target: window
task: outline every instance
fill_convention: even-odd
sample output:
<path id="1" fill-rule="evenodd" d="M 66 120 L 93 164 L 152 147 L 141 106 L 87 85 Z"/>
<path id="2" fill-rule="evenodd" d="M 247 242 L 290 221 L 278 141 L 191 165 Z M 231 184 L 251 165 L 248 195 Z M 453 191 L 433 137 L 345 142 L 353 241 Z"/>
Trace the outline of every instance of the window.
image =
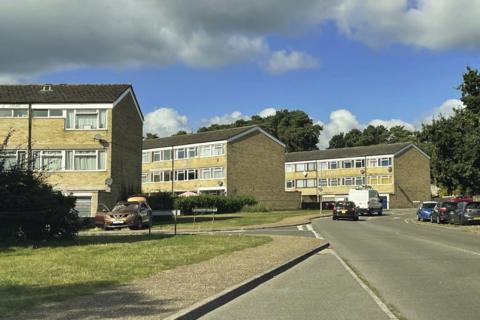
<path id="1" fill-rule="evenodd" d="M 197 155 L 197 148 L 195 147 L 189 147 L 188 150 L 188 158 L 195 158 Z"/>
<path id="2" fill-rule="evenodd" d="M 63 110 L 61 109 L 50 109 L 48 110 L 49 116 L 50 117 L 63 117 Z"/>
<path id="3" fill-rule="evenodd" d="M 306 184 L 308 188 L 315 188 L 316 186 L 316 179 L 307 179 L 307 180 Z"/>
<path id="4" fill-rule="evenodd" d="M 42 169 L 44 170 L 51 171 L 55 171 L 62 170 L 62 159 L 63 159 L 61 151 L 43 151 L 42 154 Z"/>
<path id="5" fill-rule="evenodd" d="M 28 117 L 28 109 L 14 109 L 13 112 L 13 117 Z"/>
<path id="6" fill-rule="evenodd" d="M 392 176 L 382 176 L 380 179 L 380 184 L 384 185 L 388 184 L 392 184 Z"/>
<path id="7" fill-rule="evenodd" d="M 97 156 L 95 151 L 75 151 L 74 156 L 74 169 L 77 170 L 96 170 L 97 167 L 96 162 L 96 158 Z"/>
<path id="8" fill-rule="evenodd" d="M 178 159 L 185 159 L 186 157 L 186 152 L 185 148 L 182 148 L 174 150 L 176 151 L 175 158 Z"/>
<path id="9" fill-rule="evenodd" d="M 306 186 L 306 180 L 304 179 L 300 180 L 296 180 L 296 187 L 299 188 L 305 188 Z"/>
<path id="10" fill-rule="evenodd" d="M 172 171 L 163 171 L 163 181 L 168 182 L 172 180 Z"/>
<path id="11" fill-rule="evenodd" d="M 329 162 L 328 163 L 328 169 L 337 169 L 338 167 L 338 162 L 336 161 L 331 161 Z"/>
<path id="12" fill-rule="evenodd" d="M 15 151 L 2 151 L 0 154 L 0 161 L 4 161 L 4 167 L 5 169 L 9 169 L 13 167 L 17 164 L 17 152 Z"/>
<path id="13" fill-rule="evenodd" d="M 161 153 L 161 159 L 164 160 L 171 160 L 171 150 L 162 150 Z"/>
<path id="14" fill-rule="evenodd" d="M 387 158 L 379 158 L 378 161 L 378 166 L 382 166 L 384 167 L 391 166 L 391 158 L 389 157 L 385 157 Z"/>
<path id="15" fill-rule="evenodd" d="M 13 109 L 0 109 L 0 117 L 12 117 Z"/>
<path id="16" fill-rule="evenodd" d="M 142 152 L 142 163 L 149 163 L 150 161 L 150 152 Z"/>
<path id="17" fill-rule="evenodd" d="M 312 162 L 314 163 L 308 163 L 307 166 L 307 171 L 315 171 L 316 169 L 316 163 Z"/>
<path id="18" fill-rule="evenodd" d="M 337 178 L 330 178 L 329 181 L 329 186 L 338 186 L 339 184 L 339 179 Z"/>
<path id="19" fill-rule="evenodd" d="M 352 160 L 346 160 L 342 162 L 343 168 L 353 168 L 354 165 L 354 161 Z"/>
<path id="20" fill-rule="evenodd" d="M 295 181 L 293 180 L 287 180 L 286 183 L 286 187 L 287 189 L 294 188 L 295 186 Z"/>
<path id="21" fill-rule="evenodd" d="M 358 176 L 360 177 L 356 177 L 355 180 L 355 184 L 358 186 L 365 185 L 365 178 L 362 176 Z"/>
<path id="22" fill-rule="evenodd" d="M 161 160 L 161 155 L 160 151 L 155 151 L 153 152 L 152 153 L 152 162 L 157 162 Z"/>
<path id="23" fill-rule="evenodd" d="M 328 162 L 320 162 L 319 164 L 320 170 L 327 170 L 328 168 Z"/>
<path id="24" fill-rule="evenodd" d="M 369 176 L 368 179 L 368 184 L 371 185 L 377 185 L 379 181 L 378 182 L 378 177 L 376 176 Z"/>
<path id="25" fill-rule="evenodd" d="M 220 179 L 224 178 L 224 168 L 222 167 L 218 167 L 220 168 L 213 168 L 213 178 L 216 179 Z"/>
<path id="26" fill-rule="evenodd" d="M 146 173 L 142 173 L 141 176 L 141 182 L 144 183 L 148 183 L 148 174 Z"/>
<path id="27" fill-rule="evenodd" d="M 104 151 L 98 151 L 97 169 L 98 170 L 105 170 L 106 156 L 106 152 Z"/>
<path id="28" fill-rule="evenodd" d="M 345 177 L 347 178 L 343 178 L 343 185 L 347 186 L 351 186 L 355 184 L 355 179 L 352 177 Z"/>
<path id="29" fill-rule="evenodd" d="M 203 157 L 210 157 L 212 154 L 212 146 L 210 145 L 205 145 L 207 146 L 202 146 L 200 149 L 200 156 Z"/>
<path id="30" fill-rule="evenodd" d="M 297 172 L 301 172 L 306 171 L 306 164 L 304 163 L 298 163 L 300 164 L 296 164 L 295 167 L 295 171 Z"/>
<path id="31" fill-rule="evenodd" d="M 321 178 L 323 179 L 319 179 L 319 186 L 324 187 L 328 186 L 328 179 Z"/>
<path id="32" fill-rule="evenodd" d="M 65 154 L 65 170 L 73 170 L 73 151 L 66 151 Z"/>
<path id="33" fill-rule="evenodd" d="M 32 117 L 48 117 L 48 110 L 46 109 L 33 109 L 32 112 Z"/>
<path id="34" fill-rule="evenodd" d="M 363 159 L 358 159 L 356 160 L 355 161 L 355 168 L 363 168 L 365 163 L 365 160 Z"/>
<path id="35" fill-rule="evenodd" d="M 294 172 L 295 167 L 294 166 L 293 164 L 286 164 L 286 172 Z"/>
<path id="36" fill-rule="evenodd" d="M 151 182 L 161 182 L 161 177 L 162 175 L 160 171 L 153 171 L 155 172 L 151 172 Z"/>
<path id="37" fill-rule="evenodd" d="M 215 156 L 224 155 L 224 145 L 222 144 L 215 144 L 213 148 L 213 155 Z"/>
<path id="38" fill-rule="evenodd" d="M 195 180 L 197 179 L 198 171 L 195 169 L 190 169 L 188 170 L 187 171 L 187 180 Z"/>
<path id="39" fill-rule="evenodd" d="M 368 159 L 367 161 L 368 167 L 377 167 L 378 162 L 377 159 Z"/>
<path id="40" fill-rule="evenodd" d="M 182 181 L 186 180 L 186 174 L 185 170 L 177 170 L 176 173 L 176 181 Z"/>
<path id="41" fill-rule="evenodd" d="M 212 168 L 202 168 L 200 172 L 200 178 L 203 179 L 212 179 Z"/>
<path id="42" fill-rule="evenodd" d="M 101 129 L 106 129 L 107 111 L 104 109 L 75 109 L 73 110 L 67 110 L 66 116 L 66 120 L 65 124 L 67 129 L 78 129 L 82 130 Z"/>

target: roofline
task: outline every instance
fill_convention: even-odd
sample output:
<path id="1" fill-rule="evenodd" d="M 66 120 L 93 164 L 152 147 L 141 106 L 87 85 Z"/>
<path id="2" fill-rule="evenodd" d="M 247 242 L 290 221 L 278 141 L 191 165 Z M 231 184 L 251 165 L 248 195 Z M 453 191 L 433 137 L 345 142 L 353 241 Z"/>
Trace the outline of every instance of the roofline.
<path id="1" fill-rule="evenodd" d="M 114 107 L 124 99 L 126 95 L 130 93 L 133 99 L 135 107 L 142 122 L 143 124 L 144 120 L 144 117 L 142 112 L 140 108 L 135 94 L 133 90 L 132 85 L 129 85 L 129 86 L 114 102 L 113 100 L 112 106 Z"/>
<path id="2" fill-rule="evenodd" d="M 262 133 L 275 142 L 279 144 L 283 147 L 285 148 L 286 146 L 285 144 L 258 126 L 254 126 L 254 127 L 238 134 L 228 139 L 227 142 L 232 142 L 239 139 L 244 136 L 256 131 L 258 131 Z"/>
<path id="3" fill-rule="evenodd" d="M 365 158 L 369 159 L 381 157 L 393 157 L 396 155 L 394 154 L 385 153 L 385 154 L 370 155 L 364 156 L 354 156 L 350 157 L 332 158 L 318 159 L 304 160 L 299 160 L 291 161 L 285 160 L 285 163 L 291 164 L 304 163 L 312 162 L 333 161 L 340 161 L 344 159 L 352 159 L 356 160 L 361 159 L 365 159 Z"/>
<path id="4" fill-rule="evenodd" d="M 398 156 L 402 154 L 412 147 L 416 149 L 418 151 L 424 156 L 428 159 L 430 160 L 432 158 L 421 149 L 417 146 L 415 144 L 411 143 L 400 150 L 393 155 Z"/>
<path id="5" fill-rule="evenodd" d="M 212 141 L 197 143 L 183 144 L 171 145 L 162 147 L 148 148 L 143 148 L 143 144 L 142 147 L 142 151 L 152 151 L 171 150 L 173 146 L 174 149 L 183 148 L 184 148 L 207 145 L 214 143 L 214 144 L 227 143 L 227 140 L 210 140 Z"/>

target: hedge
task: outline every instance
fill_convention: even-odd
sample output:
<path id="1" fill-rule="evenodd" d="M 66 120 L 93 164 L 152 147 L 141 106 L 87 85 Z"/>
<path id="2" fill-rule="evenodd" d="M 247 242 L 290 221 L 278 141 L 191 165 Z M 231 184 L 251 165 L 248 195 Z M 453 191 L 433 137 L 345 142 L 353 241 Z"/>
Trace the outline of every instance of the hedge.
<path id="1" fill-rule="evenodd" d="M 181 210 L 182 214 L 192 214 L 192 208 L 216 208 L 218 213 L 230 213 L 239 212 L 244 206 L 257 204 L 257 201 L 253 197 L 247 196 L 225 196 L 203 195 L 187 197 L 181 197 L 175 198 L 174 205 L 175 209 Z"/>
<path id="2" fill-rule="evenodd" d="M 150 206 L 153 210 L 170 210 L 174 209 L 174 204 L 175 198 L 170 194 L 172 193 L 163 192 L 159 192 L 161 193 L 155 193 L 149 194 L 147 200 Z"/>

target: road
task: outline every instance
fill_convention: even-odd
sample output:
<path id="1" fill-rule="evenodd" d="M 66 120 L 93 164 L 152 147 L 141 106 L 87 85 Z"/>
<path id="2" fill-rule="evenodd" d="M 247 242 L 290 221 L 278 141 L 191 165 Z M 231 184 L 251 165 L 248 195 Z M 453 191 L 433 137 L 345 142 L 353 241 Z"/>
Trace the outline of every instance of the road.
<path id="1" fill-rule="evenodd" d="M 318 236 L 323 237 L 330 242 L 332 248 L 307 260 L 268 282 L 206 315 L 205 319 L 410 319 L 480 319 L 480 235 L 444 228 L 437 228 L 413 223 L 414 210 L 393 210 L 383 217 L 366 217 L 357 222 L 326 219 L 315 220 L 312 225 Z M 270 231 L 255 231 L 259 233 L 293 234 L 314 236 L 313 232 L 308 233 L 306 226 L 299 228 L 287 228 Z"/>

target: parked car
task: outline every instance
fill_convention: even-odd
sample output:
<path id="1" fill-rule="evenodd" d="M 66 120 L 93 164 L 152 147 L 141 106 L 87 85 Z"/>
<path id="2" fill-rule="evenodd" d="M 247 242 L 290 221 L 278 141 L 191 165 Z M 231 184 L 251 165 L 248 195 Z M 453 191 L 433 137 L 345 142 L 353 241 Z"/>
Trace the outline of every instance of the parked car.
<path id="1" fill-rule="evenodd" d="M 450 216 L 450 221 L 448 221 L 452 224 L 459 224 L 461 225 L 471 223 L 480 222 L 480 202 L 459 202 L 457 208 Z"/>
<path id="2" fill-rule="evenodd" d="M 433 209 L 430 219 L 432 223 L 448 223 L 450 219 L 451 212 L 455 211 L 457 208 L 457 202 L 445 201 L 441 201 L 443 202 L 438 202 L 436 206 Z"/>
<path id="3" fill-rule="evenodd" d="M 345 218 L 354 220 L 355 221 L 359 219 L 358 212 L 358 211 L 354 202 L 350 201 L 340 201 L 335 203 L 335 205 L 333 209 L 332 219 L 334 220 L 341 219 Z"/>
<path id="4" fill-rule="evenodd" d="M 436 206 L 437 202 L 431 201 L 424 201 L 420 206 L 417 211 L 417 220 L 420 221 L 429 221 L 431 217 L 432 212 L 434 207 Z"/>
<path id="5" fill-rule="evenodd" d="M 108 229 L 128 227 L 132 230 L 141 229 L 152 225 L 152 212 L 147 203 L 136 201 L 119 201 L 111 211 L 103 209 L 97 212 L 95 219 L 96 225 L 101 227 L 107 230 Z"/>

